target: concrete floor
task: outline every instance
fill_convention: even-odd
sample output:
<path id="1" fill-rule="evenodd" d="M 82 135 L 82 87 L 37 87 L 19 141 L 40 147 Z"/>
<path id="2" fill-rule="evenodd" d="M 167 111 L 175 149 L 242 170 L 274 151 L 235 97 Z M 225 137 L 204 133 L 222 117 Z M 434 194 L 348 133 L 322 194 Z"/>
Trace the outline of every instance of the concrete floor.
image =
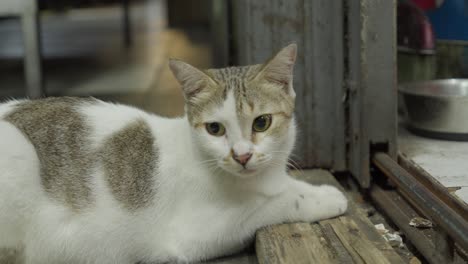
<path id="1" fill-rule="evenodd" d="M 468 204 L 468 162 L 468 142 L 446 141 L 422 137 L 411 133 L 402 125 L 400 125 L 398 138 L 399 150 L 419 166 L 427 172 L 437 181 L 447 189 L 456 198 Z"/>
<path id="2" fill-rule="evenodd" d="M 183 114 L 183 98 L 178 85 L 167 67 L 167 58 L 173 57 L 182 59 L 198 67 L 209 68 L 211 64 L 211 52 L 209 44 L 209 31 L 201 28 L 193 28 L 188 31 L 174 30 L 166 28 L 166 16 L 164 0 L 147 0 L 131 6 L 131 14 L 134 44 L 129 48 L 124 48 L 121 24 L 121 11 L 119 6 L 104 8 L 91 8 L 72 10 L 61 13 L 42 12 L 41 19 L 45 82 L 48 95 L 55 96 L 71 95 L 76 96 L 93 96 L 104 99 L 133 105 L 164 116 L 177 116 Z M 0 24 L 0 99 L 15 97 L 19 98 L 24 97 L 25 86 L 22 67 L 22 44 L 19 21 L 15 19 L 1 19 Z"/>

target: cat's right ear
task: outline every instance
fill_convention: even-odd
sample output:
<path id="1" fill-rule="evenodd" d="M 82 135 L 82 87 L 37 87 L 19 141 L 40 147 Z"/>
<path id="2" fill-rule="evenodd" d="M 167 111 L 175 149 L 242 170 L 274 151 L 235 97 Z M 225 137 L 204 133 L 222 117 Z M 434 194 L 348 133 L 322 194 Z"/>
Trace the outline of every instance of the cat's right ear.
<path id="1" fill-rule="evenodd" d="M 169 66 L 175 77 L 181 85 L 183 90 L 185 99 L 189 100 L 199 94 L 203 89 L 207 87 L 215 84 L 212 78 L 202 71 L 189 64 L 179 60 L 175 59 L 169 59 Z"/>

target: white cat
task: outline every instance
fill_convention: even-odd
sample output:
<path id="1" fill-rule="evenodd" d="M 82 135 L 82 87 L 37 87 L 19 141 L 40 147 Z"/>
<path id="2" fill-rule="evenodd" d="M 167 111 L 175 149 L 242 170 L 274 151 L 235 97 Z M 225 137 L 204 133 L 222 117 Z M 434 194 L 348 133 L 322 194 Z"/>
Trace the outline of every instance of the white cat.
<path id="1" fill-rule="evenodd" d="M 181 61 L 171 60 L 169 65 L 183 88 L 186 101 L 186 117 L 170 119 L 146 113 L 131 107 L 107 103 L 94 99 L 61 98 L 15 101 L 0 104 L 0 248 L 15 248 L 22 252 L 22 260 L 28 264 L 73 263 L 121 263 L 178 261 L 189 262 L 211 258 L 239 251 L 252 240 L 258 228 L 275 223 L 298 221 L 315 221 L 340 215 L 346 211 L 348 201 L 339 190 L 330 186 L 313 186 L 291 178 L 286 171 L 287 161 L 294 144 L 296 129 L 293 116 L 295 95 L 292 84 L 292 73 L 296 55 L 296 44 L 290 44 L 265 64 L 201 71 Z"/>

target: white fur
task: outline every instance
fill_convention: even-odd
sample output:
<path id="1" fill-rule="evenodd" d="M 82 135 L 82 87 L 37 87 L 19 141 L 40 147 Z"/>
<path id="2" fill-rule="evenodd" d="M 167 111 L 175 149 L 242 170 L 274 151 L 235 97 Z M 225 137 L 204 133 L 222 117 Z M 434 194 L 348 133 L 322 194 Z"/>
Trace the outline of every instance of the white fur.
<path id="1" fill-rule="evenodd" d="M 159 160 L 157 178 L 158 185 L 154 205 L 132 213 L 121 207 L 110 191 L 99 167 L 92 174 L 95 202 L 83 211 L 74 212 L 66 206 L 51 199 L 41 187 L 39 174 L 40 164 L 34 148 L 18 129 L 1 119 L 7 113 L 14 108 L 15 101 L 0 105 L 0 246 L 23 249 L 25 264 L 60 263 L 123 263 L 171 261 L 187 262 L 210 258 L 238 251 L 251 241 L 256 230 L 262 226 L 289 221 L 315 221 L 336 216 L 346 211 L 347 201 L 341 192 L 330 186 L 313 186 L 293 179 L 286 174 L 285 163 L 294 143 L 295 126 L 292 121 L 287 135 L 280 139 L 265 138 L 256 145 L 246 138 L 245 127 L 238 124 L 252 122 L 252 120 L 239 120 L 235 113 L 234 99 L 231 93 L 223 106 L 206 114 L 205 119 L 225 123 L 230 137 L 214 137 L 201 128 L 192 128 L 186 118 L 169 119 L 147 114 L 134 108 L 102 102 L 84 107 L 80 110 L 92 129 L 92 143 L 96 148 L 109 136 L 136 118 L 144 118 L 150 125 L 159 149 Z M 252 151 L 266 154 L 273 161 L 264 163 L 254 155 L 248 165 L 253 170 L 248 173 L 236 172 L 242 167 L 231 160 L 228 165 L 221 162 L 233 147 L 239 152 Z"/>

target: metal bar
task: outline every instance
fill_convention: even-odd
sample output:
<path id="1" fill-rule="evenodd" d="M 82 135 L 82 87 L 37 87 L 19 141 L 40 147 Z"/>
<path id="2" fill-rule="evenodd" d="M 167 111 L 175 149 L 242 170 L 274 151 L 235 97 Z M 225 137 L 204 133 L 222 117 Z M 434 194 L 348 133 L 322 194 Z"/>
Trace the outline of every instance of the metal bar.
<path id="1" fill-rule="evenodd" d="M 468 222 L 440 200 L 424 186 L 413 178 L 409 173 L 402 168 L 388 155 L 384 153 L 377 153 L 373 155 L 372 160 L 375 166 L 383 172 L 399 189 L 403 195 L 407 197 L 409 202 L 410 202 L 423 211 L 435 222 L 443 228 L 451 238 L 463 248 L 468 249 Z"/>
<path id="2" fill-rule="evenodd" d="M 405 235 L 417 249 L 427 260 L 430 264 L 439 264 L 447 261 L 439 254 L 430 238 L 425 235 L 422 231 L 408 225 L 409 221 L 413 217 L 409 214 L 416 212 L 409 212 L 411 209 L 408 204 L 402 204 L 404 200 L 395 201 L 392 197 L 392 193 L 395 197 L 395 191 L 386 191 L 375 184 L 370 190 L 369 194 L 372 199 L 384 212 L 392 221 L 395 224 L 403 231 Z"/>
<path id="3" fill-rule="evenodd" d="M 41 50 L 40 24 L 38 10 L 26 12 L 21 15 L 22 28 L 24 48 L 24 67 L 26 83 L 26 93 L 29 98 L 38 98 L 44 95 L 45 91 L 44 90 L 42 70 Z"/>
<path id="4" fill-rule="evenodd" d="M 468 222 L 468 205 L 455 198 L 455 197 L 448 192 L 447 188 L 440 184 L 440 183 L 433 179 L 433 177 L 422 168 L 420 167 L 407 157 L 399 153 L 398 159 L 398 163 L 413 176 L 413 177 L 427 188 L 441 200 L 461 216 Z"/>
<path id="5" fill-rule="evenodd" d="M 122 20 L 123 34 L 125 47 L 130 47 L 132 44 L 131 25 L 130 16 L 130 9 L 129 0 L 122 0 Z"/>
<path id="6" fill-rule="evenodd" d="M 371 183 L 370 170 L 370 161 L 371 153 L 375 151 L 384 151 L 396 159 L 397 149 L 397 119 L 396 110 L 397 106 L 396 63 L 396 0 L 385 1 L 363 0 L 346 0 L 344 9 L 346 14 L 345 57 L 345 85 L 348 91 L 345 103 L 348 107 L 347 124 L 349 170 L 363 188 L 369 188 Z"/>

